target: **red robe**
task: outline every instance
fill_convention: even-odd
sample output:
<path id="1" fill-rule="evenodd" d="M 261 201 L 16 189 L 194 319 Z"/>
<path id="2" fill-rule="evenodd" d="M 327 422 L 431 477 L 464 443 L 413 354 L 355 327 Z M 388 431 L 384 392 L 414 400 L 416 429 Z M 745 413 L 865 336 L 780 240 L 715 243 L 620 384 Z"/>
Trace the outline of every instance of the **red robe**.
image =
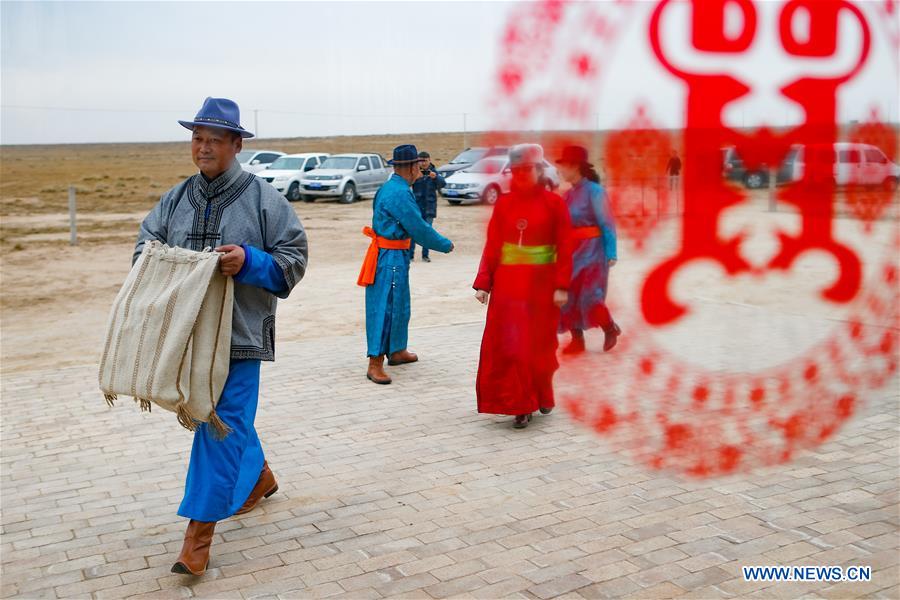
<path id="1" fill-rule="evenodd" d="M 561 312 L 553 303 L 554 291 L 568 289 L 572 269 L 571 226 L 568 208 L 561 197 L 541 187 L 527 192 L 515 191 L 501 197 L 496 205 L 488 228 L 487 239 L 474 288 L 491 292 L 476 383 L 479 412 L 510 415 L 529 414 L 541 408 L 554 407 L 552 379 L 557 367 L 557 329 Z M 510 251 L 515 247 L 556 246 L 556 260 L 545 264 L 515 264 L 517 260 L 503 259 L 504 243 Z"/>

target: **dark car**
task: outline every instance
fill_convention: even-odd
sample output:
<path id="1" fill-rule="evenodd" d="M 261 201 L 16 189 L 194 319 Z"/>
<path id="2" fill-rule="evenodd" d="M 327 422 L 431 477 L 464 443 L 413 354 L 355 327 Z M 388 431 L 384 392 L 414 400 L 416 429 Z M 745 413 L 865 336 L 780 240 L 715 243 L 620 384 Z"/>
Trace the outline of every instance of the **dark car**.
<path id="1" fill-rule="evenodd" d="M 480 147 L 466 148 L 452 160 L 447 164 L 440 166 L 437 170 L 442 177 L 446 178 L 453 174 L 474 164 L 484 158 L 495 156 L 505 156 L 508 152 L 508 147 L 496 146 L 494 147 Z"/>
<path id="2" fill-rule="evenodd" d="M 769 170 L 764 168 L 748 170 L 734 147 L 722 149 L 723 157 L 723 175 L 727 180 L 739 183 L 750 189 L 758 189 L 768 187 L 770 181 Z M 786 184 L 794 180 L 794 172 L 793 163 L 797 154 L 797 148 L 791 148 L 776 173 L 776 185 Z"/>

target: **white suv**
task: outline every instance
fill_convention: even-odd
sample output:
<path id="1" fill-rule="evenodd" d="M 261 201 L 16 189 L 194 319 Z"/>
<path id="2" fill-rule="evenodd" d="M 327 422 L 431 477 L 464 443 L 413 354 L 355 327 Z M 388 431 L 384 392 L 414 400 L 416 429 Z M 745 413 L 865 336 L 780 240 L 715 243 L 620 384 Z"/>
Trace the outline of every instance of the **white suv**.
<path id="1" fill-rule="evenodd" d="M 242 151 L 237 154 L 236 159 L 244 170 L 251 173 L 257 173 L 265 169 L 278 158 L 284 155 L 283 152 L 264 150 L 252 150 L 248 149 Z"/>
<path id="2" fill-rule="evenodd" d="M 374 194 L 390 177 L 391 171 L 378 153 L 354 153 L 330 156 L 317 168 L 305 174 L 301 180 L 301 193 L 304 201 L 313 201 L 318 198 L 336 198 L 342 203 L 352 203 L 362 194 Z"/>
<path id="3" fill-rule="evenodd" d="M 281 156 L 272 163 L 267 170 L 261 171 L 258 175 L 274 186 L 280 192 L 286 196 L 289 201 L 296 201 L 301 199 L 301 180 L 304 175 L 317 167 L 328 158 L 329 154 L 325 153 L 301 153 Z"/>
<path id="4" fill-rule="evenodd" d="M 857 143 L 835 143 L 832 148 L 825 146 L 794 146 L 785 162 L 791 169 L 791 180 L 798 181 L 803 178 L 809 153 L 825 153 L 818 155 L 823 162 L 833 164 L 832 176 L 834 184 L 839 186 L 858 185 L 883 186 L 891 190 L 896 189 L 900 178 L 900 166 L 894 163 L 876 146 Z"/>

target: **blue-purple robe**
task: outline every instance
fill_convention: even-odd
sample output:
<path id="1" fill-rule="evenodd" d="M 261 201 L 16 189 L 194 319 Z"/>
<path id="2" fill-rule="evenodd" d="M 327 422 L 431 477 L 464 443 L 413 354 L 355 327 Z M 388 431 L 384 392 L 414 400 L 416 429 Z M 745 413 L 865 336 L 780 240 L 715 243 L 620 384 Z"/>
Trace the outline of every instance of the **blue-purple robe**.
<path id="1" fill-rule="evenodd" d="M 608 326 L 610 317 L 605 304 L 609 273 L 608 260 L 617 259 L 617 241 L 615 228 L 609 205 L 608 197 L 603 187 L 599 184 L 584 178 L 564 194 L 564 200 L 568 206 L 573 228 L 586 227 L 600 227 L 602 236 L 576 241 L 573 257 L 572 281 L 569 288 L 569 301 L 562 307 L 559 332 Z"/>

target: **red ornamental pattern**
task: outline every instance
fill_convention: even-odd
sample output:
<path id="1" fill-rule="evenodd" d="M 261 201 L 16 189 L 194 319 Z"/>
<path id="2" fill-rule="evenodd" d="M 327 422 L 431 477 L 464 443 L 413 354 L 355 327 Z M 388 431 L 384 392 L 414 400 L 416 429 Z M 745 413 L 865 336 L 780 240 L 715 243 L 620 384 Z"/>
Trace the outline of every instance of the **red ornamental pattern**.
<path id="1" fill-rule="evenodd" d="M 612 210 L 616 217 L 618 226 L 634 243 L 637 249 L 641 249 L 658 221 L 660 214 L 667 212 L 669 194 L 668 187 L 660 175 L 663 171 L 672 148 L 669 136 L 655 127 L 643 106 L 638 106 L 633 117 L 624 129 L 609 134 L 604 147 L 605 164 L 608 177 L 608 190 Z"/>
<path id="2" fill-rule="evenodd" d="M 624 130 L 607 135 L 600 163 L 620 234 L 634 243 L 620 258 L 663 256 L 635 286 L 640 305 L 632 316 L 628 307 L 613 307 L 626 332 L 613 352 L 587 355 L 565 362 L 557 378 L 558 396 L 573 418 L 648 467 L 702 477 L 730 474 L 758 466 L 782 463 L 836 435 L 842 425 L 859 411 L 867 393 L 896 380 L 900 356 L 900 315 L 897 296 L 900 235 L 883 247 L 872 228 L 886 207 L 882 190 L 834 189 L 833 164 L 810 152 L 802 179 L 773 192 L 781 213 L 788 207 L 798 223 L 788 231 L 778 219 L 759 219 L 770 226 L 775 248 L 769 261 L 754 265 L 742 254 L 745 236 L 724 234 L 720 217 L 731 208 L 751 201 L 746 192 L 722 180 L 722 148 L 734 147 L 748 169 L 774 169 L 794 146 L 829 147 L 838 140 L 837 95 L 867 62 L 875 29 L 896 52 L 899 38 L 886 24 L 896 4 L 867 5 L 868 18 L 855 2 L 840 0 L 786 0 L 776 5 L 774 22 L 756 0 L 661 1 L 655 4 L 646 39 L 659 66 L 686 86 L 685 120 L 680 139 L 658 128 L 647 104 L 635 107 Z M 801 257 L 810 252 L 828 258 L 834 267 L 835 278 L 822 286 L 819 300 L 840 309 L 847 321 L 826 330 L 820 340 L 780 364 L 735 372 L 692 362 L 662 344 L 658 337 L 700 308 L 669 297 L 669 283 L 681 268 L 698 259 L 718 263 L 726 281 L 741 276 L 793 274 Z M 517 6 L 506 39 L 494 106 L 502 108 L 504 131 L 530 129 L 521 124 L 578 118 L 586 130 L 593 129 L 597 102 L 602 109 L 605 93 L 619 93 L 615 81 L 599 86 L 615 56 L 615 46 L 633 15 L 633 3 L 554 3 Z M 803 109 L 806 120 L 788 130 L 763 127 L 750 132 L 729 127 L 722 118 L 728 105 L 758 91 L 738 73 L 695 71 L 680 62 L 682 55 L 669 55 L 661 42 L 667 11 L 677 4 L 691 10 L 684 35 L 690 52 L 740 59 L 769 27 L 787 62 L 805 66 L 778 91 Z M 678 243 L 672 251 L 669 225 L 659 231 L 656 188 L 671 148 L 676 145 L 683 160 L 684 205 L 678 208 Z M 897 134 L 875 116 L 850 133 L 849 141 L 873 144 L 897 160 Z M 843 229 L 864 224 L 871 241 L 866 257 L 837 232 L 836 206 L 844 196 L 855 220 L 840 219 Z M 836 74 L 824 68 L 834 56 L 848 56 L 846 29 L 855 27 L 859 53 Z M 742 29 L 725 33 L 725 10 L 742 11 Z M 557 135 L 543 141 L 550 157 L 554 148 L 577 137 Z M 513 64 L 519 77 L 511 87 L 503 83 L 503 72 Z M 807 35 L 795 35 L 794 19 L 807 20 Z M 672 203 L 663 185 L 662 207 Z M 614 271 L 612 289 L 623 284 Z M 659 161 L 634 157 L 656 155 Z"/>
<path id="3" fill-rule="evenodd" d="M 897 179 L 889 178 L 873 186 L 870 182 L 849 182 L 845 191 L 847 203 L 853 213 L 865 223 L 867 229 L 871 229 L 873 223 L 883 216 L 884 212 L 897 197 Z M 883 150 L 889 161 L 896 162 L 898 155 L 898 146 L 900 142 L 896 129 L 880 121 L 876 108 L 871 110 L 869 121 L 853 128 L 849 135 L 849 141 L 874 146 Z"/>

